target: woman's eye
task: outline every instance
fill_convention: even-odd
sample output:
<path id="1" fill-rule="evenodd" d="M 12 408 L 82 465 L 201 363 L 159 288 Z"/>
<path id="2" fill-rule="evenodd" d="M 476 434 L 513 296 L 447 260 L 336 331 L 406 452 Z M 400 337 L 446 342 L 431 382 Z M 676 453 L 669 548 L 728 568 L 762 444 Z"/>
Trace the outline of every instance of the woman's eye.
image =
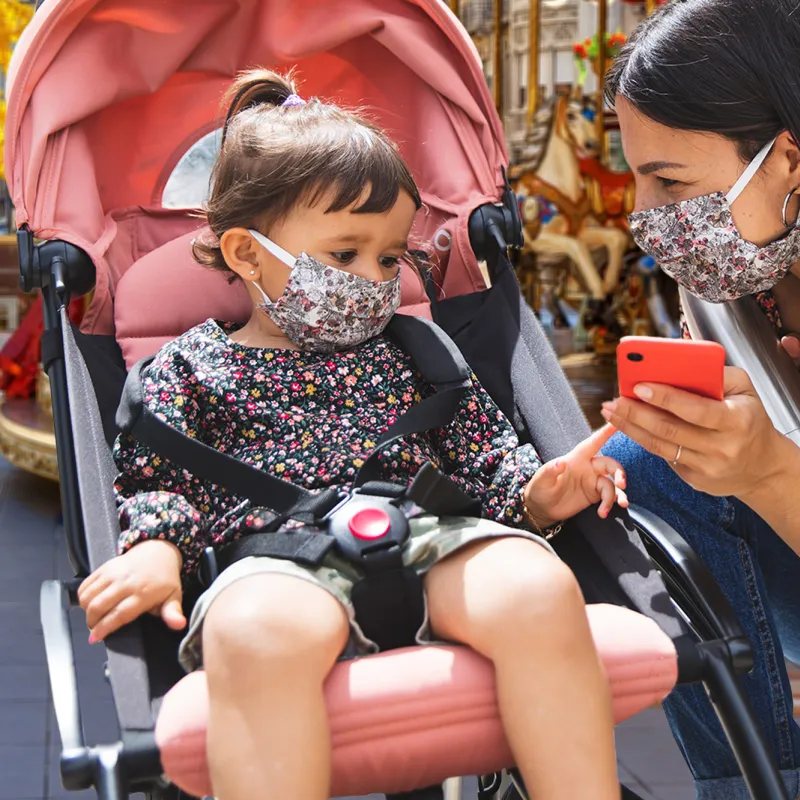
<path id="1" fill-rule="evenodd" d="M 677 186 L 680 182 L 676 180 L 669 179 L 667 178 L 657 177 L 658 182 L 665 188 L 671 188 Z"/>
<path id="2" fill-rule="evenodd" d="M 355 259 L 357 255 L 356 251 L 339 251 L 331 254 L 335 260 L 342 264 L 349 264 Z"/>
<path id="3" fill-rule="evenodd" d="M 382 267 L 386 269 L 392 269 L 398 267 L 401 259 L 398 257 L 383 257 L 378 261 Z"/>

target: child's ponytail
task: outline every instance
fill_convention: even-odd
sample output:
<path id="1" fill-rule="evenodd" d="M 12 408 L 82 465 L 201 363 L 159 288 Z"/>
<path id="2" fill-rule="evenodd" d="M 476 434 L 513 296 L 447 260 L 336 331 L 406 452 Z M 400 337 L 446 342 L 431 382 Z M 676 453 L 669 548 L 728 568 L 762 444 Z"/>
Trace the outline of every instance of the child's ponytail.
<path id="1" fill-rule="evenodd" d="M 266 69 L 253 69 L 240 74 L 226 94 L 222 104 L 228 108 L 223 129 L 223 142 L 231 120 L 238 114 L 246 109 L 258 106 L 281 106 L 289 97 L 298 93 L 290 73 L 284 76 Z"/>

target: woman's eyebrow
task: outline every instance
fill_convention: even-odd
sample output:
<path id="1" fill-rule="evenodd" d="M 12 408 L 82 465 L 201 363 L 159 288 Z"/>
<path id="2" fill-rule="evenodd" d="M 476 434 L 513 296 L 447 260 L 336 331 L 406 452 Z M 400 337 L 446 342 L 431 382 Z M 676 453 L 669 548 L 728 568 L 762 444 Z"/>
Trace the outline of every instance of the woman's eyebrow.
<path id="1" fill-rule="evenodd" d="M 652 161 L 639 166 L 636 171 L 641 175 L 648 175 L 661 170 L 670 169 L 685 168 L 686 165 L 672 162 L 662 161 Z"/>

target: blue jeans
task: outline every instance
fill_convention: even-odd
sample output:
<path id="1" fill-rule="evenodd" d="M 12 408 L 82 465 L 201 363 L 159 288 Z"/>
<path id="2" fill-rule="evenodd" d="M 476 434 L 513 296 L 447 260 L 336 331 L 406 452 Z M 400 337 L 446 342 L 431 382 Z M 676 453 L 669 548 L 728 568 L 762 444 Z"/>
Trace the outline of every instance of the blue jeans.
<path id="1" fill-rule="evenodd" d="M 794 720 L 792 695 L 783 655 L 800 664 L 800 559 L 759 516 L 737 499 L 712 497 L 696 491 L 683 482 L 663 460 L 650 454 L 626 437 L 618 434 L 605 446 L 603 453 L 620 461 L 628 473 L 628 493 L 630 501 L 656 514 L 680 533 L 710 569 L 732 606 L 754 650 L 755 664 L 753 672 L 742 679 L 759 724 L 778 762 L 791 799 L 800 797 L 800 729 Z M 678 744 L 694 776 L 697 796 L 703 800 L 748 800 L 748 794 L 733 753 L 702 686 L 692 685 L 677 688 L 664 703 L 666 714 Z"/>

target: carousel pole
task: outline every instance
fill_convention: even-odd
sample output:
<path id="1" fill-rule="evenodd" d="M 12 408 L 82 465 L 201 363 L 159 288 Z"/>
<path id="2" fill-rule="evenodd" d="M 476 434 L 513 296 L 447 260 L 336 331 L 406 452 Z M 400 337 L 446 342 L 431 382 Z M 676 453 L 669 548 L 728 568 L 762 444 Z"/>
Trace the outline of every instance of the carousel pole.
<path id="1" fill-rule="evenodd" d="M 657 8 L 657 4 L 656 0 L 645 0 L 645 5 L 646 15 L 648 16 L 655 12 L 656 8 Z"/>
<path id="2" fill-rule="evenodd" d="M 503 10 L 504 0 L 493 0 L 494 31 L 493 48 L 494 83 L 494 101 L 502 123 L 503 119 L 503 107 L 504 103 L 503 92 L 503 81 L 504 77 L 503 58 Z"/>
<path id="3" fill-rule="evenodd" d="M 527 99 L 527 127 L 530 131 L 533 126 L 534 118 L 539 105 L 540 69 L 540 22 L 541 0 L 530 0 L 529 9 L 529 47 L 527 84 L 528 88 Z"/>
<path id="4" fill-rule="evenodd" d="M 606 41 L 606 35 L 608 24 L 608 5 L 607 0 L 598 0 L 598 50 L 596 108 L 596 133 L 600 146 L 600 152 L 601 162 L 605 162 L 607 155 L 607 144 L 605 132 L 604 93 L 604 84 L 608 63 Z"/>
<path id="5" fill-rule="evenodd" d="M 449 0 L 449 6 L 454 15 L 457 17 L 459 16 L 459 0 Z"/>

